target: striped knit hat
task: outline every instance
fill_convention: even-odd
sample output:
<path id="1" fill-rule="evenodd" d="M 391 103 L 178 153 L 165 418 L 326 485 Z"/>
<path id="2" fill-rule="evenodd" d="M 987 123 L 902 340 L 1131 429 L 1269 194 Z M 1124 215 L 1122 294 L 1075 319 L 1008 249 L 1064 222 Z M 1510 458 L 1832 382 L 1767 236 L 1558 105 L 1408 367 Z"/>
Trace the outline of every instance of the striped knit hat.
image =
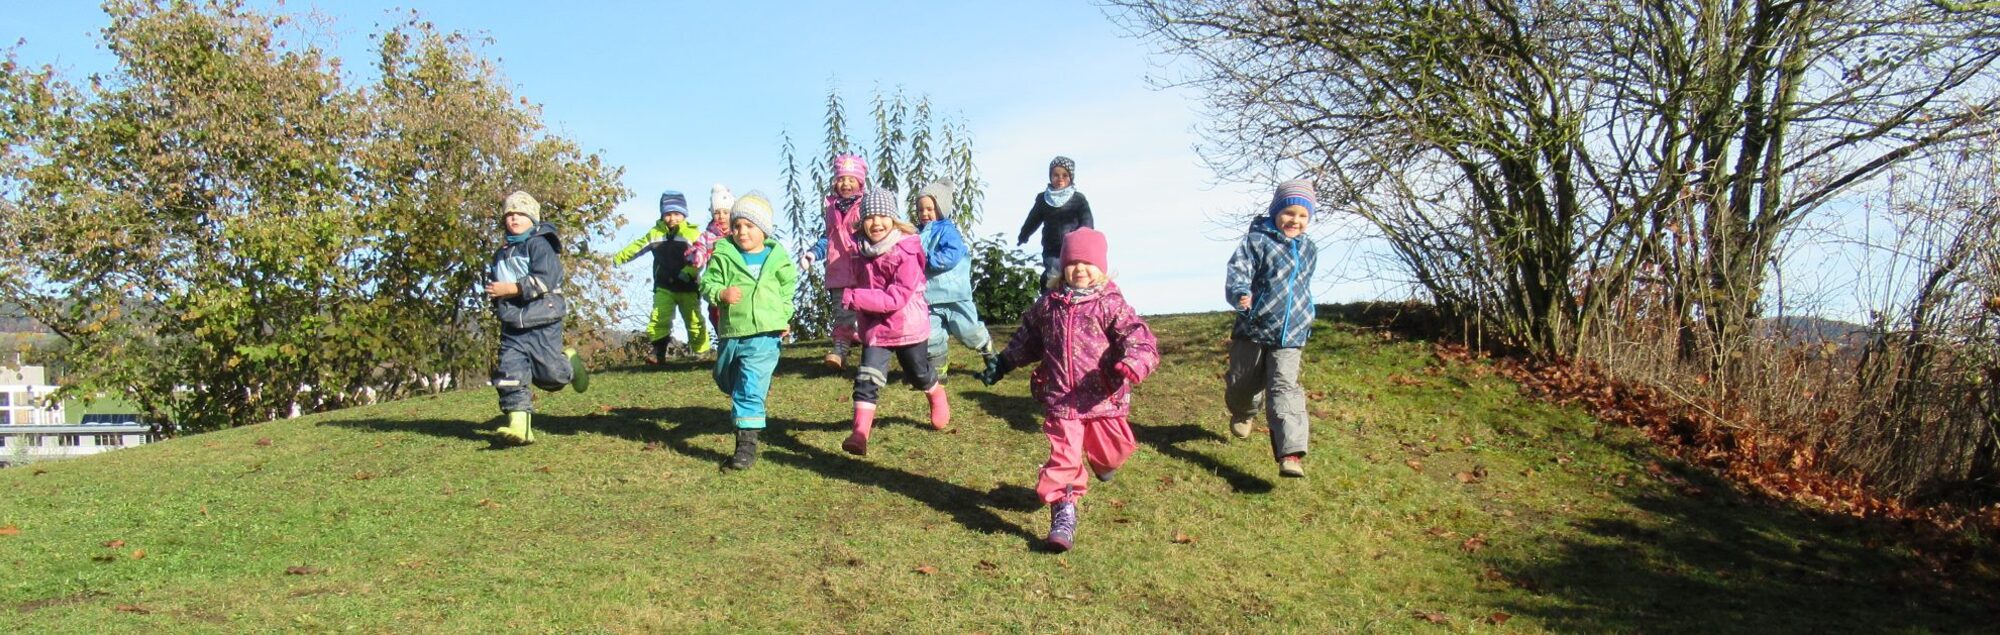
<path id="1" fill-rule="evenodd" d="M 894 219 L 899 219 L 898 204 L 898 193 L 884 188 L 872 188 L 861 197 L 861 218 L 865 219 L 872 216 L 888 216 Z"/>
<path id="2" fill-rule="evenodd" d="M 662 217 L 670 213 L 677 213 L 687 216 L 687 201 L 685 195 L 676 190 L 667 190 L 662 195 L 659 202 L 659 212 Z"/>
<path id="3" fill-rule="evenodd" d="M 1297 205 L 1304 207 L 1309 215 L 1316 212 L 1315 191 L 1314 186 L 1308 179 L 1295 179 L 1278 184 L 1267 214 L 1275 220 L 1278 212 L 1288 206 Z"/>
<path id="4" fill-rule="evenodd" d="M 768 237 L 774 236 L 774 229 L 772 225 L 772 207 L 769 201 L 761 192 L 753 190 L 735 200 L 730 212 L 731 223 L 740 218 L 748 220 L 758 227 Z"/>

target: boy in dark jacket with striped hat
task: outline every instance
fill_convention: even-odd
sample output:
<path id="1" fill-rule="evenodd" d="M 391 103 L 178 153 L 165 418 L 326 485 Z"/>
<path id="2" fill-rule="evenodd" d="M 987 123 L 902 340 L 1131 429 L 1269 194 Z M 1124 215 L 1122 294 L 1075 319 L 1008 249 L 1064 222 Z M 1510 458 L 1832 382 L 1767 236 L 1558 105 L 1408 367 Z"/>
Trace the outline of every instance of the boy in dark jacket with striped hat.
<path id="1" fill-rule="evenodd" d="M 568 386 L 581 393 L 588 389 L 588 373 L 574 350 L 563 348 L 563 320 L 567 313 L 567 300 L 559 291 L 565 277 L 555 227 L 540 220 L 540 204 L 528 193 L 517 191 L 505 197 L 500 221 L 506 237 L 490 261 L 485 290 L 501 327 L 497 359 L 490 378 L 498 392 L 499 404 L 509 423 L 497 433 L 514 443 L 534 443 L 531 419 L 533 397 L 530 385 L 554 392 Z"/>
<path id="2" fill-rule="evenodd" d="M 1266 215 L 1253 221 L 1245 238 L 1229 260 L 1225 288 L 1227 301 L 1237 311 L 1225 381 L 1225 402 L 1230 414 L 1230 431 L 1238 439 L 1248 439 L 1259 407 L 1266 407 L 1273 451 L 1282 477 L 1304 477 L 1302 459 L 1308 449 L 1309 427 L 1305 391 L 1299 381 L 1302 354 L 1315 314 L 1311 285 L 1317 262 L 1317 246 L 1304 234 L 1316 206 L 1313 183 L 1300 179 L 1279 184 Z"/>

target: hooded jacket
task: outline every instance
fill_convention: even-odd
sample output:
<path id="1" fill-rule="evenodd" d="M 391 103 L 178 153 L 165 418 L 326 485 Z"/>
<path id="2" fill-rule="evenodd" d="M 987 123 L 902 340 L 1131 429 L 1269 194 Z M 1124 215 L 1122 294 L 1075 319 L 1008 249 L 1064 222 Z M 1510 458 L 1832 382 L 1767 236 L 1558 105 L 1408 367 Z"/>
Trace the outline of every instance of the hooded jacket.
<path id="1" fill-rule="evenodd" d="M 708 267 L 700 277 L 700 292 L 704 300 L 721 311 L 717 331 L 719 337 L 734 338 L 789 329 L 795 310 L 794 297 L 798 282 L 798 272 L 787 251 L 774 239 L 766 239 L 765 246 L 767 257 L 759 275 L 752 277 L 741 250 L 731 241 L 717 242 Z M 743 295 L 738 303 L 726 305 L 720 302 L 721 293 L 729 287 L 743 287 Z"/>
<path id="2" fill-rule="evenodd" d="M 1019 368 L 1040 361 L 1031 377 L 1031 391 L 1052 419 L 1094 418 L 1128 415 L 1132 386 L 1115 368 L 1121 362 L 1142 380 L 1156 369 L 1160 359 L 1155 338 L 1149 327 L 1126 302 L 1115 283 L 1107 283 L 1099 292 L 1079 296 L 1063 288 L 1042 295 L 1028 311 L 1001 356 L 1010 364 Z"/>
<path id="3" fill-rule="evenodd" d="M 1246 311 L 1238 311 L 1232 333 L 1236 337 L 1283 348 L 1303 347 L 1310 335 L 1315 312 L 1311 283 L 1317 264 L 1317 247 L 1308 237 L 1286 238 L 1268 217 L 1261 217 L 1251 224 L 1249 231 L 1229 261 L 1225 284 L 1226 300 L 1233 309 L 1244 294 L 1251 295 L 1253 305 Z"/>
<path id="4" fill-rule="evenodd" d="M 860 283 L 859 266 L 855 262 L 859 257 L 860 242 L 854 235 L 854 228 L 861 217 L 860 196 L 856 196 L 851 204 L 841 205 L 837 196 L 829 195 L 823 200 L 823 218 L 826 231 L 817 250 L 824 249 L 823 257 L 824 267 L 824 287 L 832 291 L 853 287 Z"/>
<path id="5" fill-rule="evenodd" d="M 492 310 L 504 328 L 518 330 L 558 323 L 567 315 L 567 301 L 559 292 L 565 276 L 560 257 L 560 243 L 554 225 L 542 221 L 529 229 L 527 239 L 517 243 L 503 242 L 492 257 L 486 275 L 488 282 L 515 282 L 520 289 L 517 295 L 489 300 Z"/>
<path id="6" fill-rule="evenodd" d="M 700 230 L 684 221 L 671 229 L 663 219 L 615 255 L 614 262 L 620 266 L 649 252 L 653 255 L 653 279 L 655 288 L 681 292 L 695 291 L 698 287 L 696 279 L 700 269 L 689 257 L 691 249 L 700 237 Z"/>
<path id="7" fill-rule="evenodd" d="M 926 289 L 922 240 L 917 236 L 905 236 L 882 254 L 872 257 L 857 255 L 854 261 L 857 284 L 843 291 L 842 301 L 857 313 L 863 343 L 868 346 L 891 347 L 926 343 L 929 337 L 928 303 L 923 299 Z"/>
<path id="8" fill-rule="evenodd" d="M 923 226 L 920 231 L 926 265 L 927 287 L 923 297 L 932 305 L 956 302 L 968 302 L 973 300 L 973 290 L 970 275 L 971 263 L 967 244 L 950 218 L 940 218 Z"/>

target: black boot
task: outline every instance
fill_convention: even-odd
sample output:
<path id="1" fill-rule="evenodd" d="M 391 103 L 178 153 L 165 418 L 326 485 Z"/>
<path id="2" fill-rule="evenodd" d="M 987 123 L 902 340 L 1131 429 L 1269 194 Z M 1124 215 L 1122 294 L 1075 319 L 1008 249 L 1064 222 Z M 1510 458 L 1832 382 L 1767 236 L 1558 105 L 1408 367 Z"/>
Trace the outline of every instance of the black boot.
<path id="1" fill-rule="evenodd" d="M 668 336 L 651 341 L 652 361 L 655 365 L 660 365 L 665 364 L 666 358 L 666 350 L 671 340 Z"/>
<path id="2" fill-rule="evenodd" d="M 739 429 L 736 433 L 736 447 L 734 455 L 727 464 L 728 468 L 736 470 L 748 470 L 754 463 L 756 458 L 758 445 L 757 439 L 759 430 L 755 429 Z"/>

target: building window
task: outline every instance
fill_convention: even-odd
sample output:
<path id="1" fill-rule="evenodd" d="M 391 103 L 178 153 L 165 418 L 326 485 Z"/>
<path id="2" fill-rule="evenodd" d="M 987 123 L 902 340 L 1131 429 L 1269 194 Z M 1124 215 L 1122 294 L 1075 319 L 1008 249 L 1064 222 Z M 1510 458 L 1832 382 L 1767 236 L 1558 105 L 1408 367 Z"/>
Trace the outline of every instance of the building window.
<path id="1" fill-rule="evenodd" d="M 59 445 L 63 447 L 78 447 L 82 445 L 82 435 L 74 434 L 65 434 L 59 436 Z"/>
<path id="2" fill-rule="evenodd" d="M 98 447 L 118 447 L 122 446 L 122 435 L 110 433 L 102 433 L 94 435 L 93 444 Z"/>

